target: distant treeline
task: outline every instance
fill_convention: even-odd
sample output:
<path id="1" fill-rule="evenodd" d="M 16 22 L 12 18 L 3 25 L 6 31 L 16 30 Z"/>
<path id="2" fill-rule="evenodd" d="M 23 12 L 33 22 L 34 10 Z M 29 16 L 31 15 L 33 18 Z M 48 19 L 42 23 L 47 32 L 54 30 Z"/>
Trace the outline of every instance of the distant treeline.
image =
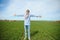
<path id="1" fill-rule="evenodd" d="M 21 21 L 19 20 L 0 20 L 1 21 Z"/>
<path id="2" fill-rule="evenodd" d="M 1 21 L 24 21 L 22 20 L 0 20 Z M 55 22 L 60 22 L 60 20 L 56 20 Z M 42 21 L 48 21 L 46 20 L 39 20 Z M 39 21 L 37 20 L 31 20 L 34 21 Z"/>

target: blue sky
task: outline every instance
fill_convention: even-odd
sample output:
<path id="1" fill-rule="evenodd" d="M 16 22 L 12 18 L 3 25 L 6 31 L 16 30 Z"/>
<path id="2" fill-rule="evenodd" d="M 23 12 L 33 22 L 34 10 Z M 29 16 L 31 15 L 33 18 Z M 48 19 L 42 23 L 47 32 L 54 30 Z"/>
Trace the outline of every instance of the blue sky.
<path id="1" fill-rule="evenodd" d="M 60 20 L 60 11 L 59 7 L 60 9 L 59 4 L 60 1 L 58 0 L 0 0 L 0 19 L 5 20 L 3 19 L 14 20 L 23 20 L 23 17 L 14 17 L 13 14 L 16 13 L 18 15 L 24 15 L 26 9 L 30 9 L 31 10 L 31 14 L 40 16 L 41 14 L 42 18 L 38 18 L 34 17 L 30 18 L 33 20 Z"/>

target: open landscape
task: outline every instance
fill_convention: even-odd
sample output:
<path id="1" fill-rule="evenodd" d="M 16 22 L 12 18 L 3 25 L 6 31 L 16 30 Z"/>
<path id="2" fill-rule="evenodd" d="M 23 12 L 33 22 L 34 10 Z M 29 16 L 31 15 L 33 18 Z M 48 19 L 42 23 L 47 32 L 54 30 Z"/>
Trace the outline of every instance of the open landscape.
<path id="1" fill-rule="evenodd" d="M 31 40 L 60 40 L 60 21 L 31 21 Z M 0 40 L 23 40 L 24 38 L 24 22 L 22 21 L 0 21 Z"/>

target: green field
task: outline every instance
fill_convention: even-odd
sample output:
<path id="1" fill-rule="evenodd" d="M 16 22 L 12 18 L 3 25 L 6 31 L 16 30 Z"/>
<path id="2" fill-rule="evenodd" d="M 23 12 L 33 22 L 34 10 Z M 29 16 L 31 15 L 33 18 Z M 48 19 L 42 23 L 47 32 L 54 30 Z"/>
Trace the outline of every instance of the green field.
<path id="1" fill-rule="evenodd" d="M 60 40 L 60 21 L 55 22 L 57 21 L 31 21 L 31 40 Z M 22 21 L 0 21 L 0 40 L 23 40 L 24 36 L 24 22 Z"/>

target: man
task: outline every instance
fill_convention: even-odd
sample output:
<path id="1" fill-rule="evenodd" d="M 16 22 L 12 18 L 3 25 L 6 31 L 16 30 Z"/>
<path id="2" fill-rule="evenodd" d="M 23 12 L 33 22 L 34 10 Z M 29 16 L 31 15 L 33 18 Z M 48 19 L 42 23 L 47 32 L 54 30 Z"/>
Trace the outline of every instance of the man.
<path id="1" fill-rule="evenodd" d="M 25 32 L 25 36 L 24 40 L 26 40 L 27 37 L 28 37 L 28 40 L 30 40 L 30 18 L 33 17 L 40 17 L 42 16 L 38 16 L 30 15 L 30 11 L 31 10 L 27 9 L 25 14 L 24 17 L 24 32 L 25 30 L 24 34 Z M 24 16 L 22 15 L 18 15 L 14 14 L 14 16 Z M 28 35 L 28 36 L 27 36 L 27 35 Z"/>

